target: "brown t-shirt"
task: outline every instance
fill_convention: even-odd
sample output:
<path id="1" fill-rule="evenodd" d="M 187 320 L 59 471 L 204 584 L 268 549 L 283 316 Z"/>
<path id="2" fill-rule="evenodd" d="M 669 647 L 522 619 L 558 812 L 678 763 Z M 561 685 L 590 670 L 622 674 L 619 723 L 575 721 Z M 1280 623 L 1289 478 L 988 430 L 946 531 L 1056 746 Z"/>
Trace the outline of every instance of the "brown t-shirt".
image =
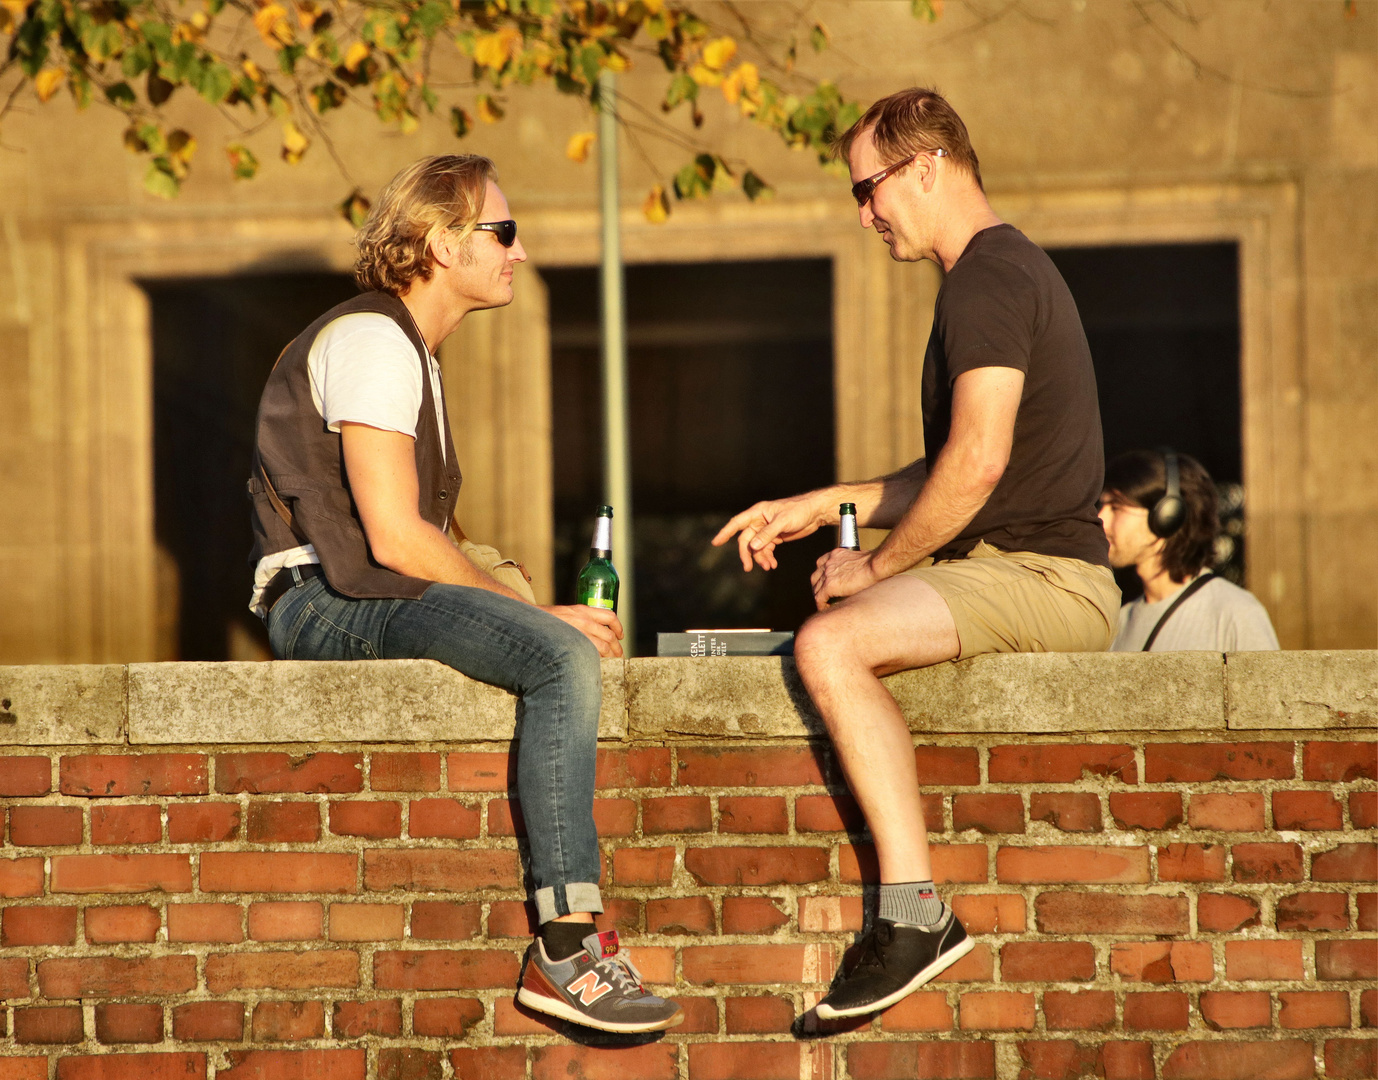
<path id="1" fill-rule="evenodd" d="M 922 402 L 927 460 L 933 463 L 950 432 L 953 382 L 960 374 L 978 367 L 997 366 L 1016 368 L 1026 374 L 1009 463 L 990 499 L 954 540 L 934 554 L 938 560 L 963 556 L 982 540 L 1002 549 L 1073 558 L 1108 567 L 1108 544 L 1096 512 L 1103 481 L 1103 442 L 1094 369 L 1082 324 L 1070 291 L 1048 255 L 1012 226 L 1002 224 L 977 233 L 946 276 L 938 295 L 922 380 Z"/>

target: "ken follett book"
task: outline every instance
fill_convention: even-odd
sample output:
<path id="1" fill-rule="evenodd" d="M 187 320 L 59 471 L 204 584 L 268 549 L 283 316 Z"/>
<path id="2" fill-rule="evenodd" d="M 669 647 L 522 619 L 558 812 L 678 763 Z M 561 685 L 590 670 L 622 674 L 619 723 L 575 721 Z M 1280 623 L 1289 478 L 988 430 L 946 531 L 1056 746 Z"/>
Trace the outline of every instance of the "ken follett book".
<path id="1" fill-rule="evenodd" d="M 676 633 L 662 632 L 657 635 L 658 644 L 657 655 L 663 657 L 776 656 L 792 655 L 794 634 L 790 632 L 776 632 L 764 629 L 703 629 Z"/>

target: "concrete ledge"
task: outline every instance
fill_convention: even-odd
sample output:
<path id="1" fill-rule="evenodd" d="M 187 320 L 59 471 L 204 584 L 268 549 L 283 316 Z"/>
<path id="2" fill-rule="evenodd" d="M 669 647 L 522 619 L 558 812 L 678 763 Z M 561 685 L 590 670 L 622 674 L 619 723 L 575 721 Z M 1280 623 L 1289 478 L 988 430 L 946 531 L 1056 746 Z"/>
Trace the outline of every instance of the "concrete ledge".
<path id="1" fill-rule="evenodd" d="M 46 666 L 0 667 L 0 744 L 21 746 L 96 743 L 122 743 L 126 714 L 125 693 L 126 668 L 120 665 L 75 665 L 67 666 Z"/>
<path id="2" fill-rule="evenodd" d="M 1226 672 L 1227 721 L 1229 729 L 1378 729 L 1378 651 L 1236 652 L 1227 655 Z"/>

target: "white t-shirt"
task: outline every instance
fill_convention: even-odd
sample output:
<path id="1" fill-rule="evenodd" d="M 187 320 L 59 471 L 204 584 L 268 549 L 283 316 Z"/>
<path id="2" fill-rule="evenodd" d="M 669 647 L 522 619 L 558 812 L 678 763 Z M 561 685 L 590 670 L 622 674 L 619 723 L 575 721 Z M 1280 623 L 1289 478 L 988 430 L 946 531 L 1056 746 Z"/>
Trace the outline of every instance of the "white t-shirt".
<path id="1" fill-rule="evenodd" d="M 1265 608 L 1251 593 L 1218 576 L 1199 589 L 1174 612 L 1153 643 L 1151 652 L 1190 651 L 1263 651 L 1279 649 L 1279 644 Z M 1151 632 L 1179 595 L 1179 589 L 1160 601 L 1148 604 L 1142 597 L 1123 605 L 1119 613 L 1118 631 L 1109 651 L 1134 652 L 1141 651 Z"/>
<path id="2" fill-rule="evenodd" d="M 416 438 L 416 423 L 424 397 L 421 371 L 414 343 L 393 319 L 380 313 L 362 312 L 345 315 L 330 322 L 317 336 L 308 355 L 308 371 L 313 403 L 331 431 L 339 432 L 341 422 L 354 422 Z M 250 608 L 259 616 L 267 615 L 261 603 L 263 589 L 278 571 L 291 566 L 319 563 L 315 550 L 308 544 L 265 556 L 257 564 Z M 444 424 L 443 395 L 439 365 L 434 356 L 428 356 L 432 395 L 444 454 Z"/>

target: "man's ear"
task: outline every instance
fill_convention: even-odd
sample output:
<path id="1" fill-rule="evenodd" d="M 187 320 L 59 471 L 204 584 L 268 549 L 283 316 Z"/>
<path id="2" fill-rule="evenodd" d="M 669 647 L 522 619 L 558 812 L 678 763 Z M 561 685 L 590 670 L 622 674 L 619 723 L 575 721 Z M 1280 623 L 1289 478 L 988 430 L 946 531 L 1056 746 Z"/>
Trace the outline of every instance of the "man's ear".
<path id="1" fill-rule="evenodd" d="M 429 251 L 434 264 L 447 269 L 456 263 L 459 257 L 459 244 L 455 230 L 450 229 L 441 229 L 431 240 L 429 244 Z"/>

